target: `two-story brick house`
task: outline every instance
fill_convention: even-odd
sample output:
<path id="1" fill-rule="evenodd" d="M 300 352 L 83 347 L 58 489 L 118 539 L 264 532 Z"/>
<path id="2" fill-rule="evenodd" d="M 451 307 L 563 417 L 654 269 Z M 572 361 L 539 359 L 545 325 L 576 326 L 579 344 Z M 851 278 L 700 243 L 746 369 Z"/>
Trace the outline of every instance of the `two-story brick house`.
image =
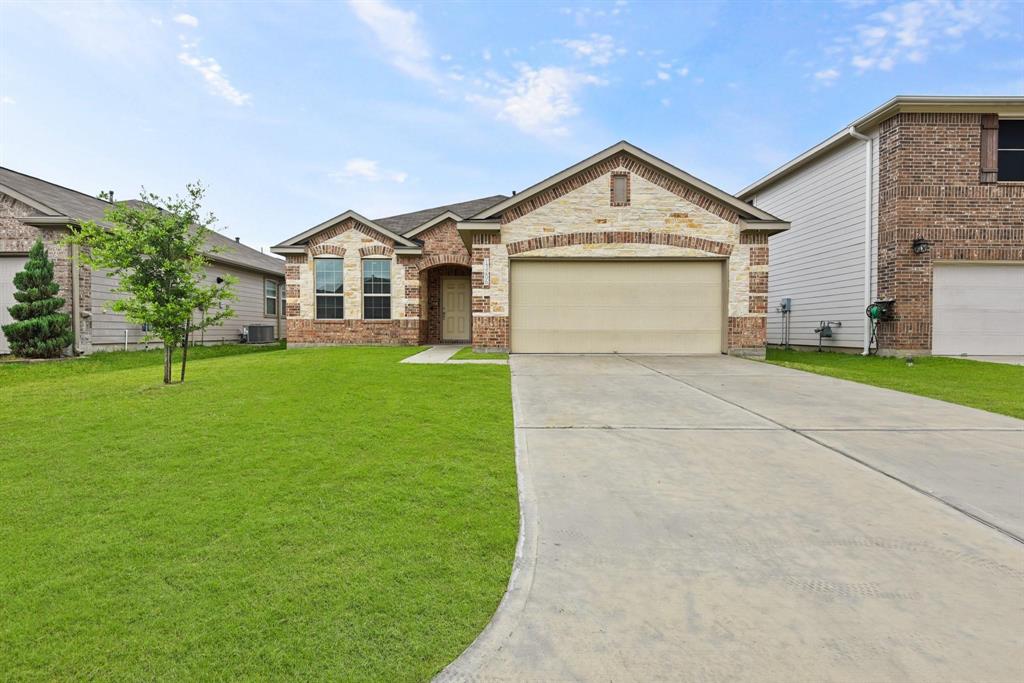
<path id="1" fill-rule="evenodd" d="M 739 197 L 792 223 L 791 230 L 770 238 L 768 343 L 813 346 L 820 342 L 814 330 L 830 320 L 832 336 L 821 340 L 822 346 L 867 351 L 870 333 L 865 307 L 874 300 L 894 300 L 892 318 L 877 325 L 877 349 L 884 354 L 1024 355 L 1024 97 L 896 97 L 738 193 Z M 782 311 L 785 298 L 790 300 L 790 313 Z"/>
<path id="2" fill-rule="evenodd" d="M 271 248 L 286 258 L 288 345 L 470 343 L 476 348 L 534 352 L 764 353 L 768 250 L 768 236 L 787 229 L 786 223 L 623 141 L 510 197 L 500 195 L 372 221 L 349 210 Z"/>

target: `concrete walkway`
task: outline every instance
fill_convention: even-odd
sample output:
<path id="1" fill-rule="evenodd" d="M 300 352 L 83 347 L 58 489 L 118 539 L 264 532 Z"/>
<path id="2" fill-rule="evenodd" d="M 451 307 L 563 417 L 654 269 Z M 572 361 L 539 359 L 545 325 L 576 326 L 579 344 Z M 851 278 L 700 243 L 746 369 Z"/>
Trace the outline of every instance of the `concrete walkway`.
<path id="1" fill-rule="evenodd" d="M 400 363 L 419 364 L 480 364 L 507 365 L 509 361 L 502 359 L 480 359 L 452 360 L 453 355 L 466 346 L 465 344 L 447 344 L 432 346 L 417 354 L 403 359 Z"/>
<path id="2" fill-rule="evenodd" d="M 512 369 L 522 516 L 521 540 L 509 590 L 487 630 L 438 678 L 442 680 L 547 681 L 1016 681 L 1024 678 L 1024 545 L 1013 537 L 1024 535 L 1024 422 L 959 406 L 750 361 L 721 357 L 513 356 Z"/>

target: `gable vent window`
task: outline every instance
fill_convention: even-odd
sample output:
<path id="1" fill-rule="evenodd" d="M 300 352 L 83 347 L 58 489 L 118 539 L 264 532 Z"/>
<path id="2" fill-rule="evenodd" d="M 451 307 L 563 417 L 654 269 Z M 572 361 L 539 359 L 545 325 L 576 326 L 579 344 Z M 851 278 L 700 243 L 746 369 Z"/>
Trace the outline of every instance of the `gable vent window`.
<path id="1" fill-rule="evenodd" d="M 629 206 L 630 200 L 630 178 L 628 173 L 613 173 L 611 176 L 611 205 L 620 207 Z"/>
<path id="2" fill-rule="evenodd" d="M 316 319 L 344 319 L 343 272 L 343 260 L 319 258 L 314 260 L 316 295 L 316 306 L 315 315 Z"/>
<path id="3" fill-rule="evenodd" d="M 1024 119 L 1014 120 L 1003 119 L 998 122 L 998 181 L 1024 181 Z"/>
<path id="4" fill-rule="evenodd" d="M 390 261 L 382 259 L 369 259 L 363 261 L 363 318 L 369 320 L 386 320 L 391 318 L 391 294 Z"/>

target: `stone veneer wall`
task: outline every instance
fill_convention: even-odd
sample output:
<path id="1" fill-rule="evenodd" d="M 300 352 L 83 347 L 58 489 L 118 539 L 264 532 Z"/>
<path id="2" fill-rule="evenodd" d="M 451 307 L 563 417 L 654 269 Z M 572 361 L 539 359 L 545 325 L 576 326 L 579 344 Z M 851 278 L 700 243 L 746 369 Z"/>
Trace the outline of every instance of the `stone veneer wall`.
<path id="1" fill-rule="evenodd" d="M 767 288 L 767 236 L 740 232 L 738 215 L 731 209 L 625 154 L 599 164 L 506 211 L 502 219 L 501 234 L 476 234 L 473 245 L 473 325 L 474 347 L 481 349 L 509 348 L 508 291 L 510 260 L 518 256 L 541 257 L 630 257 L 727 258 L 729 287 L 727 345 L 731 352 L 764 353 Z M 610 191 L 612 174 L 629 173 L 630 196 L 627 206 L 612 206 Z"/>
<path id="2" fill-rule="evenodd" d="M 1024 261 L 1024 183 L 981 183 L 981 114 L 902 113 L 880 124 L 879 167 L 878 296 L 882 299 L 895 299 L 895 320 L 880 324 L 878 341 L 880 353 L 929 353 L 932 345 L 932 284 L 934 263 L 954 261 Z M 931 242 L 931 250 L 924 254 L 913 254 L 912 243 L 919 236 Z"/>
<path id="3" fill-rule="evenodd" d="M 37 210 L 18 201 L 7 195 L 0 193 L 0 254 L 26 255 L 37 239 L 42 239 L 50 258 L 54 263 L 54 278 L 60 288 L 59 295 L 66 300 L 62 310 L 70 315 L 72 311 L 72 269 L 70 248 L 61 243 L 68 233 L 66 228 L 56 226 L 40 227 L 26 225 L 18 218 L 40 214 Z M 91 271 L 83 266 L 80 270 L 80 312 L 89 311 L 91 306 Z M 78 348 L 89 351 L 91 330 L 89 318 L 83 317 L 78 322 L 76 334 Z"/>
<path id="4" fill-rule="evenodd" d="M 423 243 L 422 256 L 395 255 L 395 241 L 352 219 L 348 219 L 312 237 L 304 254 L 286 256 L 286 287 L 289 343 L 301 345 L 330 344 L 404 344 L 435 343 L 440 340 L 440 274 L 449 272 L 467 274 L 471 259 L 452 220 L 446 220 L 415 237 Z M 315 320 L 315 273 L 313 259 L 318 256 L 330 256 L 344 259 L 345 320 Z M 362 320 L 362 262 L 366 257 L 390 257 L 392 280 L 391 320 Z M 435 281 L 439 289 L 431 298 L 431 283 Z"/>

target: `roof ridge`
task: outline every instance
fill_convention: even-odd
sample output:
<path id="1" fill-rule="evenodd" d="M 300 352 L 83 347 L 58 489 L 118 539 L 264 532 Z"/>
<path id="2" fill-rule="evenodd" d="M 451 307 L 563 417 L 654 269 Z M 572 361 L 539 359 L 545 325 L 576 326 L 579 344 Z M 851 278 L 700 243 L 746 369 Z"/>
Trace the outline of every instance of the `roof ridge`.
<path id="1" fill-rule="evenodd" d="M 495 194 L 461 201 L 451 202 L 436 206 L 413 210 L 391 215 L 374 218 L 374 222 L 430 211 L 435 211 L 450 210 L 450 207 L 468 203 L 476 202 L 492 198 L 500 200 L 506 199 L 508 196 L 501 194 Z"/>
<path id="2" fill-rule="evenodd" d="M 109 205 L 110 203 L 96 196 L 88 194 L 79 190 L 26 173 L 16 170 L 12 168 L 0 165 L 0 170 L 7 171 L 43 183 L 83 196 L 103 204 Z"/>

